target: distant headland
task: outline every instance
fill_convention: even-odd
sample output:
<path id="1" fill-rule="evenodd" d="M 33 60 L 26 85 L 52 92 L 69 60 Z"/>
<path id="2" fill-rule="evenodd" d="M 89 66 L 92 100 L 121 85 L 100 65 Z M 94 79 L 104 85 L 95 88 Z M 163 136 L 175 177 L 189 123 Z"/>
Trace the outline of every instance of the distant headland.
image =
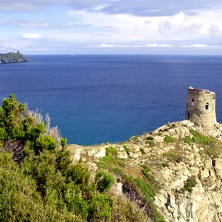
<path id="1" fill-rule="evenodd" d="M 18 51 L 15 52 L 11 52 L 4 54 L 0 54 L 0 64 L 16 63 L 24 62 L 28 62 L 31 60 L 29 59 L 23 55 Z"/>

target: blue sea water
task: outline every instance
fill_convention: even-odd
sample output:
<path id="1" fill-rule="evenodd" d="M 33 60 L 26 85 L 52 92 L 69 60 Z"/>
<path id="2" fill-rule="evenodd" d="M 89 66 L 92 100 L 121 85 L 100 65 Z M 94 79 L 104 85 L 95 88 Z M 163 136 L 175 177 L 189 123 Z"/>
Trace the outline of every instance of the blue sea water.
<path id="1" fill-rule="evenodd" d="M 30 109 L 34 110 L 38 109 L 43 115 L 48 113 L 51 118 L 52 126 L 58 126 L 62 136 L 68 138 L 68 143 L 75 143 L 83 145 L 94 144 L 105 142 L 118 142 L 126 140 L 132 136 L 151 131 L 164 124 L 169 122 L 183 120 L 185 116 L 187 89 L 190 85 L 197 88 L 208 89 L 217 93 L 217 120 L 222 123 L 222 92 L 221 88 L 222 78 L 222 57 L 216 56 L 173 56 L 131 55 L 78 55 L 74 56 L 64 55 L 50 55 L 42 56 L 28 56 L 32 61 L 28 63 L 24 63 L 0 65 L 0 98 L 8 97 L 9 93 L 13 93 L 20 102 L 27 103 Z"/>

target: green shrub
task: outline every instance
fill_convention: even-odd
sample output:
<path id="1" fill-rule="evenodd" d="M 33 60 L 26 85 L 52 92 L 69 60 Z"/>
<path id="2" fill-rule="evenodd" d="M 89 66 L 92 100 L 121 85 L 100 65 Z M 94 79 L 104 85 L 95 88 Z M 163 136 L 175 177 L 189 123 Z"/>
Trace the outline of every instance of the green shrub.
<path id="1" fill-rule="evenodd" d="M 157 222 L 165 222 L 165 220 L 164 219 L 158 211 L 156 207 L 152 204 L 153 208 L 154 216 L 154 221 Z"/>
<path id="2" fill-rule="evenodd" d="M 206 154 L 212 158 L 217 158 L 219 154 L 221 151 L 222 150 L 217 148 L 219 147 L 209 146 L 207 147 L 205 147 L 204 150 Z"/>
<path id="3" fill-rule="evenodd" d="M 169 129 L 171 129 L 175 128 L 176 125 L 174 124 L 168 124 Z"/>
<path id="4" fill-rule="evenodd" d="M 67 139 L 66 138 L 62 138 L 61 136 L 60 141 L 63 148 L 67 145 Z"/>
<path id="5" fill-rule="evenodd" d="M 130 138 L 130 140 L 137 141 L 138 137 L 139 136 L 134 136 Z"/>
<path id="6" fill-rule="evenodd" d="M 188 136 L 185 136 L 183 139 L 184 142 L 188 144 L 190 144 L 194 142 L 193 140 L 194 139 Z"/>
<path id="7" fill-rule="evenodd" d="M 169 163 L 167 162 L 165 162 L 161 164 L 163 165 L 161 166 L 165 167 L 169 167 Z"/>
<path id="8" fill-rule="evenodd" d="M 109 166 L 114 165 L 118 162 L 116 160 L 113 156 L 107 155 L 109 156 L 104 156 L 104 157 L 100 159 L 98 164 L 102 169 L 102 167 L 106 167 L 109 168 Z"/>
<path id="9" fill-rule="evenodd" d="M 116 149 L 112 147 L 108 147 L 106 150 L 106 154 L 107 156 L 111 156 L 116 157 L 117 153 L 117 150 Z"/>
<path id="10" fill-rule="evenodd" d="M 99 192 L 103 192 L 111 188 L 112 185 L 114 184 L 115 180 L 113 176 L 108 173 L 101 170 L 97 172 L 95 179 L 97 187 L 97 189 Z"/>
<path id="11" fill-rule="evenodd" d="M 196 185 L 196 181 L 195 176 L 192 176 L 188 178 L 184 185 L 184 190 L 187 190 L 188 192 L 192 192 L 193 187 L 197 186 Z"/>
<path id="12" fill-rule="evenodd" d="M 4 140 L 17 138 L 16 137 L 20 134 L 21 114 L 21 113 L 25 108 L 24 104 L 19 104 L 12 93 L 11 95 L 10 93 L 9 98 L 2 99 L 2 106 L 0 109 L 0 127 L 4 129 Z"/>
<path id="13" fill-rule="evenodd" d="M 81 163 L 77 163 L 77 164 L 69 166 L 69 167 L 66 173 L 66 180 L 69 181 L 73 181 L 75 185 L 81 186 L 80 187 L 83 192 L 89 185 L 90 179 L 90 174 L 87 168 L 82 165 Z"/>
<path id="14" fill-rule="evenodd" d="M 202 134 L 194 130 L 190 130 L 190 132 L 193 136 L 194 141 L 205 145 L 209 142 L 209 138 L 208 138 Z"/>
<path id="15" fill-rule="evenodd" d="M 92 198 L 90 202 L 88 218 L 87 222 L 88 221 L 98 221 L 102 222 L 111 221 L 112 217 L 112 206 L 113 202 L 111 198 L 105 195 L 98 193 L 96 193 L 96 194 L 92 196 Z"/>
<path id="16" fill-rule="evenodd" d="M 140 148 L 140 151 L 142 155 L 145 155 L 146 154 L 144 150 L 145 149 Z"/>
<path id="17" fill-rule="evenodd" d="M 209 156 L 215 158 L 219 156 L 219 155 L 222 151 L 222 143 L 217 140 L 217 139 L 210 137 L 208 137 L 196 131 L 192 130 L 190 130 L 190 131 L 193 136 L 193 141 L 197 143 L 198 143 L 203 146 L 204 150 L 199 153 L 202 153 L 207 154 Z"/>
<path id="18" fill-rule="evenodd" d="M 72 163 L 71 157 L 71 153 L 70 152 L 67 148 L 63 146 L 62 149 L 58 150 L 56 153 L 56 166 L 57 170 L 59 170 L 64 174 L 62 175 L 66 175 L 67 172 L 71 163 Z"/>
<path id="19" fill-rule="evenodd" d="M 172 137 L 168 135 L 167 134 L 164 138 L 164 142 L 171 143 L 175 142 L 175 139 Z"/>
<path id="20" fill-rule="evenodd" d="M 148 217 L 152 218 L 152 221 L 159 222 L 164 222 L 164 220 L 158 211 L 153 203 L 152 203 L 154 198 L 156 194 L 155 195 L 155 190 L 153 186 L 154 185 L 149 184 L 138 178 L 136 178 L 135 181 L 136 183 L 139 187 L 141 191 L 145 198 L 145 204 L 144 209 L 148 216 Z"/>
<path id="21" fill-rule="evenodd" d="M 177 162 L 178 163 L 182 161 L 182 159 L 181 155 L 178 154 L 173 152 L 167 152 L 162 155 L 164 156 L 169 160 L 167 161 L 173 162 Z"/>
<path id="22" fill-rule="evenodd" d="M 112 220 L 114 222 L 120 221 L 123 222 L 142 222 L 149 221 L 147 217 L 148 216 L 144 214 L 144 209 L 140 210 L 136 205 L 131 203 L 130 200 L 125 199 L 127 198 L 118 197 L 114 199 L 113 207 Z"/>
<path id="23" fill-rule="evenodd" d="M 156 145 L 154 141 L 150 140 L 149 140 L 145 142 L 147 143 L 145 144 L 147 144 L 151 147 L 154 147 Z"/>
<path id="24" fill-rule="evenodd" d="M 150 136 L 149 137 L 148 135 L 147 140 L 154 140 L 154 137 Z"/>
<path id="25" fill-rule="evenodd" d="M 130 148 L 129 148 L 125 145 L 123 145 L 123 147 L 125 151 L 127 154 L 127 155 L 131 154 L 129 153 L 132 152 Z"/>
<path id="26" fill-rule="evenodd" d="M 45 150 L 49 150 L 51 151 L 55 150 L 55 149 L 57 145 L 56 141 L 50 136 L 48 135 L 44 136 L 43 135 L 39 136 L 36 140 L 36 143 L 35 148 L 36 146 L 37 150 L 41 150 L 41 151 Z"/>
<path id="27" fill-rule="evenodd" d="M 116 167 L 115 166 L 112 170 L 113 173 L 118 176 L 123 176 L 124 174 L 122 169 Z"/>
<path id="28" fill-rule="evenodd" d="M 155 195 L 155 191 L 152 186 L 148 183 L 146 183 L 142 180 L 138 178 L 136 178 L 135 181 L 136 183 L 139 187 L 141 191 L 145 196 L 148 200 L 148 201 L 152 201 L 151 200 Z"/>
<path id="29" fill-rule="evenodd" d="M 40 115 L 31 113 L 24 105 L 17 102 L 14 95 L 10 94 L 8 98 L 3 100 L 0 110 L 0 146 L 5 146 L 9 144 L 11 146 L 18 145 L 21 150 L 22 160 L 15 164 L 12 160 L 12 155 L 4 152 L 0 152 L 0 221 L 6 222 L 7 221 L 73 221 L 78 222 L 89 221 L 93 222 L 100 221 L 134 221 L 143 222 L 148 218 L 139 209 L 129 202 L 121 201 L 121 205 L 111 194 L 104 192 L 111 187 L 114 182 L 114 177 L 107 172 L 99 171 L 94 178 L 85 166 L 80 163 L 76 164 L 72 164 L 71 154 L 66 145 L 66 139 L 60 138 L 58 134 L 54 135 L 50 129 L 49 122 L 46 121 L 46 126 L 41 120 Z M 143 204 L 144 199 L 139 188 L 133 178 L 125 176 L 123 172 L 120 168 L 124 166 L 124 161 L 117 158 L 117 150 L 110 146 L 106 151 L 106 156 L 99 160 L 99 165 L 109 170 L 119 176 L 123 182 L 132 193 L 131 197 L 136 196 L 136 200 Z M 148 172 L 149 168 L 144 165 L 144 176 L 149 183 L 145 189 L 145 183 L 139 182 L 144 192 L 152 196 L 151 188 L 155 182 L 153 176 Z M 149 203 L 144 211 L 148 212 L 155 212 Z M 114 206 L 114 202 L 121 207 L 118 209 Z M 131 152 L 125 145 L 126 151 Z M 116 217 L 116 215 L 121 215 L 121 217 Z M 147 213 L 148 216 L 152 215 Z"/>
<path id="30" fill-rule="evenodd" d="M 75 185 L 73 181 L 71 182 L 66 184 L 63 189 L 64 201 L 66 204 L 67 209 L 71 212 L 73 212 L 78 215 L 82 215 L 80 216 L 85 220 L 87 219 L 88 215 L 89 206 L 88 201 L 84 200 L 82 193 L 82 191 L 78 185 Z"/>
<path id="31" fill-rule="evenodd" d="M 143 165 L 144 170 L 149 171 L 151 170 L 147 165 Z"/>
<path id="32" fill-rule="evenodd" d="M 102 157 L 104 158 L 99 159 L 99 162 L 97 162 L 98 167 L 100 168 L 107 169 L 112 171 L 113 168 L 117 166 L 123 167 L 125 166 L 124 161 L 123 159 L 119 159 L 116 157 L 111 155 L 107 155 L 107 156 Z"/>
<path id="33" fill-rule="evenodd" d="M 154 176 L 148 172 L 150 171 L 150 170 L 148 166 L 144 165 L 143 166 L 144 169 L 142 171 L 143 175 L 147 178 L 149 182 L 154 183 L 155 181 Z"/>
<path id="34" fill-rule="evenodd" d="M 45 204 L 42 198 L 37 189 L 36 181 L 31 177 L 27 176 L 23 174 L 23 170 L 19 167 L 11 160 L 12 156 L 4 152 L 0 152 L 0 221 L 50 221 L 60 222 L 61 221 L 75 221 L 75 214 L 69 212 L 64 209 L 63 211 L 59 212 L 56 207 L 52 204 Z M 76 221 L 82 221 L 81 219 Z"/>

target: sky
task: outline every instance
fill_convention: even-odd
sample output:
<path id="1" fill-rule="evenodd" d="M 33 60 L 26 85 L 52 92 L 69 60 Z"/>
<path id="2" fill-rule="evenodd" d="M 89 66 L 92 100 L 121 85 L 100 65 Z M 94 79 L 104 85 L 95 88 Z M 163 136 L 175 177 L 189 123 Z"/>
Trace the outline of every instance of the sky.
<path id="1" fill-rule="evenodd" d="M 206 55 L 222 55 L 222 0 L 150 0 L 65 0 L 61 1 L 57 0 L 0 0 L 0 53 L 18 50 L 26 55 L 45 54 L 157 54 Z"/>

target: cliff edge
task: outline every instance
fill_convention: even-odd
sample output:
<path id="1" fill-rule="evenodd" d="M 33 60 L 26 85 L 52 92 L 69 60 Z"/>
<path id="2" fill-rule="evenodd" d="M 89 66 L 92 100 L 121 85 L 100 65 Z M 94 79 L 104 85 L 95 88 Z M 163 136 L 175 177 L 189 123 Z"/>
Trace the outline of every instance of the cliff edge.
<path id="1" fill-rule="evenodd" d="M 15 52 L 12 52 L 4 54 L 0 54 L 0 64 L 16 63 L 25 62 L 29 62 L 30 60 L 19 52 L 19 51 Z"/>
<path id="2" fill-rule="evenodd" d="M 204 221 L 213 222 L 222 221 L 222 205 L 221 201 L 222 197 L 222 142 L 217 138 L 206 134 L 202 134 L 194 124 L 188 120 L 179 122 L 169 123 L 157 129 L 150 133 L 145 133 L 140 136 L 135 136 L 124 142 L 116 144 L 105 143 L 97 146 L 92 146 L 86 147 L 75 145 L 70 145 L 69 148 L 72 153 L 73 162 L 81 161 L 87 165 L 92 171 L 97 171 L 101 167 L 113 174 L 116 180 L 113 190 L 115 194 L 123 196 L 132 201 L 144 212 L 148 215 L 147 221 L 156 221 L 179 222 L 200 222 Z M 130 178 L 138 185 L 142 195 L 135 191 L 132 185 L 127 182 L 126 178 Z M 145 201 L 150 207 L 144 206 Z M 156 214 L 158 211 L 160 215 Z"/>

